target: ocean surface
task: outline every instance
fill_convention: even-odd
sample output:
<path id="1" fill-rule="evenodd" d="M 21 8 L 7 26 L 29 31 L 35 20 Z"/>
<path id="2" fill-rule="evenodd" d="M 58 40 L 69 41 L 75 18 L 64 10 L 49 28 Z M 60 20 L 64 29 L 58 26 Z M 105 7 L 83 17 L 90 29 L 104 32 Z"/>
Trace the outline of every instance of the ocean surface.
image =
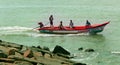
<path id="1" fill-rule="evenodd" d="M 120 4 L 120 0 L 0 0 L 0 39 L 6 41 L 24 45 L 29 46 L 36 46 L 40 45 L 41 47 L 46 46 L 53 50 L 56 45 L 60 45 L 72 53 L 71 54 L 76 56 L 73 60 L 79 62 L 85 63 L 88 65 L 120 65 L 120 36 Z M 51 14 L 54 16 L 54 25 L 59 25 L 59 21 L 63 21 L 63 25 L 67 25 L 69 24 L 69 20 L 73 20 L 75 26 L 76 25 L 85 25 L 87 19 L 88 20 L 92 23 L 90 24 L 98 24 L 103 23 L 107 21 L 110 21 L 110 25 L 109 23 L 105 28 L 104 31 L 96 35 L 82 34 L 68 34 L 64 35 L 48 34 L 44 34 L 40 33 L 36 30 L 34 28 L 38 26 L 37 22 L 42 22 L 48 26 L 49 19 L 48 19 Z M 95 52 L 89 53 L 83 51 L 86 49 L 88 49 L 91 48 L 95 50 Z M 84 50 L 80 51 L 77 49 L 82 47 L 83 49 Z"/>

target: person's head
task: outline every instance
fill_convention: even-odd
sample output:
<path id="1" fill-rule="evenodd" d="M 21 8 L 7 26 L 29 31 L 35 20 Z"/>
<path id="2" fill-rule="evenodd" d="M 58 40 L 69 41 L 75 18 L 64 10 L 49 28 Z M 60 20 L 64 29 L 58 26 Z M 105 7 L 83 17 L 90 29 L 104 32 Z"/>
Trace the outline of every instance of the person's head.
<path id="1" fill-rule="evenodd" d="M 50 15 L 50 17 L 53 17 L 53 15 Z"/>
<path id="2" fill-rule="evenodd" d="M 69 21 L 72 22 L 72 20 Z"/>
<path id="3" fill-rule="evenodd" d="M 85 21 L 90 22 L 88 20 Z"/>
<path id="4" fill-rule="evenodd" d="M 59 22 L 62 23 L 62 21 Z"/>
<path id="5" fill-rule="evenodd" d="M 42 22 L 37 23 L 40 24 L 42 24 Z"/>

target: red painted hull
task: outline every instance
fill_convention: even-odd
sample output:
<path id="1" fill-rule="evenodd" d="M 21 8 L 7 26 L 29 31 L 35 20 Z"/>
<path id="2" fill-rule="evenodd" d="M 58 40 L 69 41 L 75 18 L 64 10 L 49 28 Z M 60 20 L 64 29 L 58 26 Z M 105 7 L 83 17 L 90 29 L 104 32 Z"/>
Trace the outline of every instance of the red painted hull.
<path id="1" fill-rule="evenodd" d="M 84 33 L 88 33 L 95 34 L 99 32 L 102 32 L 104 28 L 109 22 L 106 22 L 102 24 L 94 24 L 90 26 L 74 26 L 74 28 L 70 28 L 69 26 L 64 26 L 64 29 L 60 29 L 58 26 L 52 27 L 54 28 L 48 27 L 39 28 L 36 30 L 38 30 L 43 33 L 47 33 L 58 34 L 71 34 Z"/>

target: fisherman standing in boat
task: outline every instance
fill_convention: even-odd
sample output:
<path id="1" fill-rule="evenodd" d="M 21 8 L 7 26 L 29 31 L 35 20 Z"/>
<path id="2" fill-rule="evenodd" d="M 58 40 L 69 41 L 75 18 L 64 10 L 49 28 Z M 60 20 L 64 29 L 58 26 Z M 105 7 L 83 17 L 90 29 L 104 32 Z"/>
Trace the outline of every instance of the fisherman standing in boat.
<path id="1" fill-rule="evenodd" d="M 37 23 L 41 26 L 39 26 L 40 28 L 44 27 L 44 24 L 42 22 Z"/>
<path id="2" fill-rule="evenodd" d="M 49 19 L 50 23 L 50 27 L 53 27 L 53 18 L 54 20 L 53 15 L 50 15 Z"/>
<path id="3" fill-rule="evenodd" d="M 59 27 L 60 29 L 64 29 L 62 22 L 61 20 L 60 23 Z"/>
<path id="4" fill-rule="evenodd" d="M 71 19 L 70 22 L 69 27 L 72 28 L 74 27 L 74 25 Z"/>
<path id="5" fill-rule="evenodd" d="M 86 22 L 86 26 L 90 26 L 91 24 L 87 19 Z"/>

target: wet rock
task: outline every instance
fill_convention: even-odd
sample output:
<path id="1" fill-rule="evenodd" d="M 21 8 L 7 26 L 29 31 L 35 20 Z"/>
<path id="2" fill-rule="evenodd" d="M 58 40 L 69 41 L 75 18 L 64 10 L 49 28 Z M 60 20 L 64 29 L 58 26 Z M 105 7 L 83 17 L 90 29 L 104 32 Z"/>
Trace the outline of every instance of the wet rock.
<path id="1" fill-rule="evenodd" d="M 83 50 L 82 46 L 81 48 L 78 48 L 79 51 Z"/>
<path id="2" fill-rule="evenodd" d="M 72 65 L 86 65 L 88 64 L 80 63 L 75 63 Z"/>
<path id="3" fill-rule="evenodd" d="M 0 40 L 0 44 L 2 41 L 3 40 Z"/>
<path id="4" fill-rule="evenodd" d="M 50 51 L 50 49 L 49 48 L 44 46 L 43 49 L 44 50 Z"/>
<path id="5" fill-rule="evenodd" d="M 29 49 L 24 52 L 24 57 L 32 58 L 33 57 L 33 53 L 32 50 Z"/>
<path id="6" fill-rule="evenodd" d="M 38 49 L 42 49 L 41 46 L 37 46 Z"/>
<path id="7" fill-rule="evenodd" d="M 92 49 L 86 49 L 85 52 L 94 52 L 96 50 Z"/>
<path id="8" fill-rule="evenodd" d="M 5 54 L 1 49 L 0 52 L 0 58 L 7 58 L 8 57 L 7 54 Z"/>
<path id="9" fill-rule="evenodd" d="M 70 55 L 70 52 L 69 52 L 62 47 L 57 45 L 54 49 L 53 52 L 54 53 L 56 54 L 57 53 L 68 55 Z"/>

